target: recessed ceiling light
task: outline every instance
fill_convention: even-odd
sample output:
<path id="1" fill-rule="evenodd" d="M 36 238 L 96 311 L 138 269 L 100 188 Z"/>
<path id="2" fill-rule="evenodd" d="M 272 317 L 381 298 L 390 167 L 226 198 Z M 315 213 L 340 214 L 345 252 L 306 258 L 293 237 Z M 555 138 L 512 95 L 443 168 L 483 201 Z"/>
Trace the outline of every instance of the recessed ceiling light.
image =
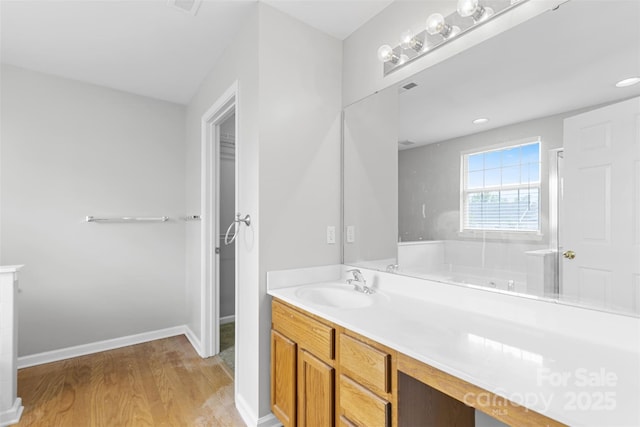
<path id="1" fill-rule="evenodd" d="M 617 82 L 615 86 L 619 88 L 631 86 L 640 83 L 640 77 L 631 77 Z"/>
<path id="2" fill-rule="evenodd" d="M 472 124 L 484 124 L 490 121 L 489 120 L 488 118 L 480 118 L 473 120 Z"/>

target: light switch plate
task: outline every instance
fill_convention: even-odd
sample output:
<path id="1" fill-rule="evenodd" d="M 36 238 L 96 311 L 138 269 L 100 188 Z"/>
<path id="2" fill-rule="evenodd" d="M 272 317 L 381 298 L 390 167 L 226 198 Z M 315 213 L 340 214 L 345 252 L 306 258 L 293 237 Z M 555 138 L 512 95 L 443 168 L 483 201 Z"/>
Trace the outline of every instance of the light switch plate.
<path id="1" fill-rule="evenodd" d="M 349 226 L 347 226 L 346 237 L 347 244 L 348 243 L 354 243 L 355 241 L 355 226 L 351 225 Z"/>
<path id="2" fill-rule="evenodd" d="M 335 244 L 336 242 L 336 230 L 335 226 L 327 226 L 327 244 Z"/>

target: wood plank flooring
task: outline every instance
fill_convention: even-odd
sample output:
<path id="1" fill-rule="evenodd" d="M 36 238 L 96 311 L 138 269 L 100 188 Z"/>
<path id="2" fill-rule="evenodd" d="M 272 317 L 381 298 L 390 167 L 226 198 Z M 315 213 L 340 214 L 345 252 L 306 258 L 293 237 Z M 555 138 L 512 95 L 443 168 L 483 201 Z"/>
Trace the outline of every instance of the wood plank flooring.
<path id="1" fill-rule="evenodd" d="M 167 426 L 204 427 L 215 426 L 226 427 L 245 426 L 234 405 L 232 375 L 218 356 L 202 360 L 183 335 L 114 350 L 23 369 L 18 372 L 18 395 L 22 398 L 25 409 L 20 422 L 17 426 L 70 427 L 124 427 Z"/>

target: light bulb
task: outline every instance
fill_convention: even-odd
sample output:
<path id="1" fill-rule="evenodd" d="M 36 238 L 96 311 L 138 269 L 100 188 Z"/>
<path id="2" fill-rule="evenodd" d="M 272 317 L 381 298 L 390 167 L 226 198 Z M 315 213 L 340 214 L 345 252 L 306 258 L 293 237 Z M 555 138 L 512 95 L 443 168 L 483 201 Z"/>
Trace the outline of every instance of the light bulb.
<path id="1" fill-rule="evenodd" d="M 427 32 L 431 35 L 435 35 L 440 34 L 446 25 L 445 21 L 444 16 L 438 13 L 435 13 L 430 15 L 427 19 L 426 24 L 426 28 Z"/>
<path id="2" fill-rule="evenodd" d="M 471 17 L 478 8 L 479 4 L 479 0 L 459 0 L 457 4 L 457 11 L 460 16 L 465 17 Z"/>
<path id="3" fill-rule="evenodd" d="M 484 7 L 480 5 L 479 0 L 459 0 L 457 6 L 457 10 L 458 14 L 462 17 L 470 17 L 476 22 L 480 22 L 485 20 L 494 14 L 493 8 L 488 7 Z"/>
<path id="4" fill-rule="evenodd" d="M 416 52 L 420 52 L 422 49 L 424 44 L 423 41 L 416 38 L 412 33 L 410 29 L 401 33 L 400 42 L 402 49 L 412 49 Z"/>
<path id="5" fill-rule="evenodd" d="M 411 48 L 411 44 L 413 37 L 411 30 L 407 30 L 403 32 L 402 31 L 400 38 L 400 43 L 403 49 L 407 49 Z"/>
<path id="6" fill-rule="evenodd" d="M 427 18 L 426 25 L 426 31 L 431 35 L 435 35 L 440 34 L 444 39 L 448 39 L 455 36 L 460 33 L 460 28 L 456 26 L 452 26 L 446 23 L 444 16 L 438 13 L 434 13 Z"/>
<path id="7" fill-rule="evenodd" d="M 393 58 L 393 49 L 388 45 L 382 45 L 378 50 L 377 55 L 378 53 L 378 59 L 382 62 L 388 62 L 392 60 Z"/>

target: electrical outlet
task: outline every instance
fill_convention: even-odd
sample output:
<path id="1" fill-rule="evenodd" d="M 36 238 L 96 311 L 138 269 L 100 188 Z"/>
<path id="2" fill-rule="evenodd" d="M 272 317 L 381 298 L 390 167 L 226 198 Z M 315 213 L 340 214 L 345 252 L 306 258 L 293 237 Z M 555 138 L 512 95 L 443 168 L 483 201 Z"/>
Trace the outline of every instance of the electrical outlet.
<path id="1" fill-rule="evenodd" d="M 336 230 L 335 226 L 327 226 L 327 244 L 335 244 L 336 242 Z"/>
<path id="2" fill-rule="evenodd" d="M 349 226 L 347 226 L 346 237 L 347 244 L 348 243 L 354 243 L 355 241 L 355 226 L 351 225 Z"/>

